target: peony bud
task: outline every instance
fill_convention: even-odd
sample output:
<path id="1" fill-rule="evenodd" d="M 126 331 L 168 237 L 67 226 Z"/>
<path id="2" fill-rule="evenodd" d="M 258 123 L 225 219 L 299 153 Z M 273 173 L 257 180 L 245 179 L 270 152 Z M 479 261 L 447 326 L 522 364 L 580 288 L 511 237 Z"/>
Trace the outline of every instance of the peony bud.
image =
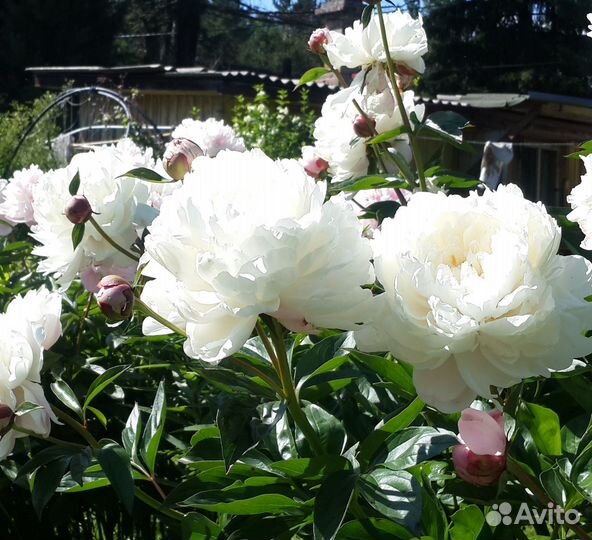
<path id="1" fill-rule="evenodd" d="M 313 31 L 308 41 L 308 46 L 311 52 L 315 54 L 323 54 L 325 51 L 324 45 L 328 43 L 330 39 L 330 31 L 326 28 L 319 28 Z"/>
<path id="2" fill-rule="evenodd" d="M 75 195 L 71 197 L 64 210 L 64 214 L 71 223 L 76 224 L 82 224 L 88 221 L 92 214 L 92 208 L 87 198 L 83 195 Z"/>
<path id="3" fill-rule="evenodd" d="M 114 275 L 110 275 L 101 279 L 98 284 L 99 290 L 95 297 L 102 312 L 109 321 L 120 321 L 130 318 L 132 314 L 134 303 L 134 293 L 131 284 L 119 276 Z"/>
<path id="4" fill-rule="evenodd" d="M 368 138 L 373 136 L 376 124 L 375 120 L 366 116 L 358 115 L 354 121 L 353 128 L 356 135 L 363 138 Z"/>
<path id="5" fill-rule="evenodd" d="M 182 180 L 187 172 L 191 170 L 193 159 L 205 155 L 199 145 L 188 139 L 182 138 L 178 138 L 173 140 L 167 145 L 163 157 L 164 165 L 167 172 L 174 180 Z"/>
<path id="6" fill-rule="evenodd" d="M 316 154 L 314 147 L 308 146 L 302 147 L 302 157 L 300 162 L 307 174 L 313 178 L 317 178 L 328 169 L 328 162 Z"/>
<path id="7" fill-rule="evenodd" d="M 506 451 L 507 441 L 505 433 L 503 413 L 499 411 L 493 411 L 489 414 L 475 409 L 468 408 L 463 411 L 459 423 L 459 437 L 464 443 L 453 448 L 452 454 L 454 467 L 459 477 L 471 484 L 478 486 L 486 486 L 495 484 L 506 468 Z"/>
<path id="8" fill-rule="evenodd" d="M 15 414 L 13 410 L 6 404 L 0 403 L 0 432 L 1 432 L 10 426 L 14 419 Z"/>
<path id="9" fill-rule="evenodd" d="M 397 84 L 399 89 L 403 91 L 410 87 L 414 80 L 418 76 L 417 72 L 403 64 L 396 64 L 396 74 Z"/>

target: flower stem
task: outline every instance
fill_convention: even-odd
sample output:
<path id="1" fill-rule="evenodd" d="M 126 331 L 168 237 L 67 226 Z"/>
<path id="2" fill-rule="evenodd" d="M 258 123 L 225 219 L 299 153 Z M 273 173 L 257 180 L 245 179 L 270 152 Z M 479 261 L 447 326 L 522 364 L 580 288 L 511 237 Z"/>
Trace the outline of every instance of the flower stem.
<path id="1" fill-rule="evenodd" d="M 240 358 L 233 356 L 232 360 L 241 366 L 250 371 L 256 376 L 263 380 L 271 388 L 279 395 L 283 394 L 282 388 L 269 376 L 261 370 L 254 366 L 248 362 Z"/>
<path id="2" fill-rule="evenodd" d="M 95 228 L 104 239 L 114 248 L 134 261 L 139 262 L 139 257 L 129 251 L 118 244 L 108 235 L 97 221 L 91 216 L 89 219 L 89 221 Z"/>
<path id="3" fill-rule="evenodd" d="M 172 331 L 186 338 L 187 336 L 185 331 L 157 313 L 153 310 L 146 304 L 140 299 L 136 297 L 135 300 L 135 305 L 140 311 L 146 315 L 154 319 L 161 324 L 168 328 Z"/>
<path id="4" fill-rule="evenodd" d="M 546 493 L 534 477 L 533 477 L 524 469 L 520 463 L 508 456 L 507 463 L 507 470 L 525 487 L 529 489 L 542 505 L 546 506 L 550 503 L 556 506 L 556 504 L 552 499 L 548 497 Z M 591 540 L 590 537 L 582 527 L 577 524 L 564 523 L 569 528 L 582 540 Z"/>
<path id="5" fill-rule="evenodd" d="M 277 360 L 277 368 L 288 409 L 295 423 L 299 427 L 310 446 L 314 454 L 321 455 L 325 453 L 320 439 L 317 433 L 313 428 L 305 414 L 300 406 L 299 399 L 292 378 L 283 338 L 283 331 L 281 325 L 273 318 L 270 324 L 271 336 L 275 351 Z"/>
<path id="6" fill-rule="evenodd" d="M 387 70 L 391 84 L 403 122 L 408 134 L 417 172 L 421 191 L 427 191 L 427 187 L 424 170 L 423 161 L 417 145 L 417 141 L 406 110 L 404 106 L 403 99 L 397 83 L 394 64 L 390 54 L 383 13 L 382 8 L 380 3 L 376 4 L 381 35 L 387 62 Z"/>
<path id="7" fill-rule="evenodd" d="M 339 84 L 342 88 L 347 88 L 348 85 L 343 76 L 340 70 L 336 68 L 334 68 L 326 53 L 322 53 L 320 56 L 323 62 L 327 68 L 331 70 L 338 80 Z"/>
<path id="8" fill-rule="evenodd" d="M 51 408 L 54 414 L 61 420 L 75 431 L 93 448 L 98 448 L 99 446 L 98 442 L 85 426 L 79 423 L 79 422 L 63 411 L 52 405 Z"/>
<path id="9" fill-rule="evenodd" d="M 169 508 L 163 507 L 161 503 L 147 494 L 142 490 L 140 488 L 136 487 L 134 492 L 136 497 L 148 506 L 168 517 L 174 519 L 178 521 L 182 521 L 185 516 L 184 514 L 175 510 Z"/>
<path id="10" fill-rule="evenodd" d="M 87 447 L 84 445 L 67 441 L 50 436 L 45 437 L 39 434 L 21 427 L 13 426 L 13 430 L 44 441 L 60 446 L 68 448 L 77 449 L 84 449 Z"/>

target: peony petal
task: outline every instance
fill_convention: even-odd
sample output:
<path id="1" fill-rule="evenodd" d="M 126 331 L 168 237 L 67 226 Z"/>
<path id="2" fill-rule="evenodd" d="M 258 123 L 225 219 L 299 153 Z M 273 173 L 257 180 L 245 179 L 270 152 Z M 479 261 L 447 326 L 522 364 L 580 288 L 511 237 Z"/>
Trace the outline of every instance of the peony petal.
<path id="1" fill-rule="evenodd" d="M 471 451 L 478 455 L 495 455 L 505 452 L 506 444 L 506 438 L 503 426 L 500 425 L 499 419 L 495 419 L 485 412 L 476 409 L 468 408 L 463 411 L 458 424 L 459 430 L 459 435 Z"/>

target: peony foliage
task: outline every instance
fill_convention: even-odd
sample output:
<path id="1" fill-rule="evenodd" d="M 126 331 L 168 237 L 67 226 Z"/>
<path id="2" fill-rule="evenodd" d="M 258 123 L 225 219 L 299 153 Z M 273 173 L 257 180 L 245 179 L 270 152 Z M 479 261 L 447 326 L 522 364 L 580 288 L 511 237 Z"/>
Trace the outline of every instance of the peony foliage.
<path id="1" fill-rule="evenodd" d="M 592 318 L 592 267 L 586 251 L 590 246 L 590 143 L 580 151 L 587 171 L 568 199 L 573 211 L 558 220 L 542 203 L 527 200 L 517 185 L 502 185 L 495 191 L 425 161 L 421 139 L 437 137 L 442 145 L 461 146 L 465 118 L 445 111 L 428 116 L 414 98 L 414 79 L 424 73 L 428 41 L 421 21 L 397 10 L 387 14 L 374 1 L 344 34 L 322 29 L 313 32 L 308 46 L 324 65 L 304 75 L 303 82 L 329 75 L 342 87 L 326 99 L 314 126 L 312 144 L 301 148 L 301 159 L 272 157 L 218 119 L 183 121 L 159 157 L 127 140 L 78 154 L 64 167 L 45 171 L 33 166 L 0 183 L 2 323 L 0 329 L 0 465 L 9 489 L 31 494 L 23 504 L 53 529 L 53 508 L 90 492 L 98 500 L 106 493 L 108 514 L 122 516 L 113 527 L 113 538 L 133 538 L 127 523 L 158 523 L 156 538 L 278 540 L 422 539 L 449 540 L 590 538 L 592 527 L 592 402 L 589 397 Z M 99 519 L 98 509 L 72 510 L 65 528 L 72 538 L 83 538 L 87 519 Z M 15 517 L 18 498 L 4 497 L 9 536 L 30 526 Z M 574 229 L 581 226 L 583 252 L 563 237 L 562 227 Z M 530 523 L 518 510 L 523 505 L 541 518 Z M 243 106 L 244 113 L 264 115 L 259 105 Z M 252 119 L 235 119 L 236 126 L 252 126 Z M 268 144 L 282 133 L 260 136 Z M 288 126 L 289 111 L 276 111 Z"/>

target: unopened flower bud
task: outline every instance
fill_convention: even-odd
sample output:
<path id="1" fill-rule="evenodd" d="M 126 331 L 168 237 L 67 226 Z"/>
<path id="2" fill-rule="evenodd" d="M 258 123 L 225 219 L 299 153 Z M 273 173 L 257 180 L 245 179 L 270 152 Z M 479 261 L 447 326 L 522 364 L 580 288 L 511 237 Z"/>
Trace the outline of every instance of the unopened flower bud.
<path id="1" fill-rule="evenodd" d="M 131 284 L 119 276 L 114 275 L 110 275 L 101 279 L 98 284 L 99 290 L 96 296 L 97 301 L 101 311 L 109 321 L 120 321 L 130 318 L 132 314 L 134 303 L 134 293 Z"/>
<path id="2" fill-rule="evenodd" d="M 396 74 L 397 84 L 400 90 L 406 90 L 412 84 L 414 80 L 417 76 L 417 72 L 403 64 L 396 64 Z"/>
<path id="3" fill-rule="evenodd" d="M 463 411 L 459 423 L 459 435 L 463 444 L 454 447 L 452 453 L 454 468 L 459 477 L 471 484 L 478 486 L 486 486 L 495 484 L 506 469 L 506 451 L 507 441 L 504 428 L 504 420 L 502 411 L 493 411 L 489 414 L 475 409 L 468 408 Z"/>
<path id="4" fill-rule="evenodd" d="M 323 54 L 325 51 L 324 45 L 328 43 L 330 39 L 330 31 L 326 28 L 319 28 L 313 31 L 308 41 L 308 46 L 311 52 L 315 54 Z"/>
<path id="5" fill-rule="evenodd" d="M 373 135 L 376 124 L 375 120 L 366 116 L 358 115 L 354 121 L 353 128 L 356 135 L 363 138 L 368 138 Z"/>
<path id="6" fill-rule="evenodd" d="M 0 403 L 0 432 L 6 429 L 10 425 L 14 418 L 14 412 L 7 404 Z"/>
<path id="7" fill-rule="evenodd" d="M 88 221 L 92 214 L 92 208 L 87 198 L 83 195 L 75 195 L 71 197 L 64 210 L 64 214 L 71 223 L 76 224 L 82 224 Z"/>
<path id="8" fill-rule="evenodd" d="M 328 169 L 329 165 L 327 161 L 319 156 L 317 154 L 314 147 L 308 146 L 302 147 L 302 156 L 300 163 L 308 175 L 314 178 L 317 178 Z"/>
<path id="9" fill-rule="evenodd" d="M 188 139 L 182 138 L 178 138 L 172 140 L 167 146 L 163 156 L 164 166 L 168 174 L 175 180 L 182 180 L 186 174 L 191 170 L 193 159 L 205 155 L 199 145 Z"/>

